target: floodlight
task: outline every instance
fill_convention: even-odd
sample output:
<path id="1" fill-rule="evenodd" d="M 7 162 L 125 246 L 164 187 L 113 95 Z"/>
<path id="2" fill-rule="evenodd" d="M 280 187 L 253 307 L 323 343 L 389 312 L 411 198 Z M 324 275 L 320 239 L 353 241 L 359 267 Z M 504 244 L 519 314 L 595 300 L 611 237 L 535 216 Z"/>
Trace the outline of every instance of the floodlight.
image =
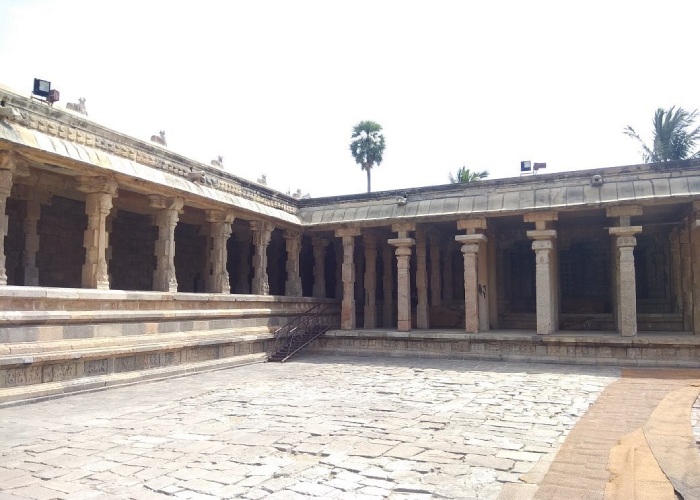
<path id="1" fill-rule="evenodd" d="M 33 94 L 44 98 L 48 98 L 51 91 L 51 82 L 35 78 L 34 81 Z"/>
<path id="2" fill-rule="evenodd" d="M 521 172 L 530 172 L 531 170 L 531 161 L 521 161 Z"/>

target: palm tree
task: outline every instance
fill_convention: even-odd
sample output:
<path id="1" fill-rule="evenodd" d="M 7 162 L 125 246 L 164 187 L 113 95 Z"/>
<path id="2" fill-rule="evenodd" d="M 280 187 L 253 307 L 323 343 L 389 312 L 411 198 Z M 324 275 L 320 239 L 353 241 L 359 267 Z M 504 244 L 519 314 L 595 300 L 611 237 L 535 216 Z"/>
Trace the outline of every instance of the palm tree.
<path id="1" fill-rule="evenodd" d="M 371 169 L 376 165 L 381 164 L 385 145 L 385 138 L 381 132 L 382 128 L 378 123 L 371 121 L 363 121 L 354 126 L 350 145 L 350 149 L 355 160 L 367 174 L 367 192 L 371 192 Z"/>
<path id="2" fill-rule="evenodd" d="M 488 177 L 489 173 L 487 170 L 481 171 L 476 171 L 472 172 L 464 166 L 457 170 L 457 172 L 454 176 L 450 172 L 449 177 L 450 183 L 465 183 L 474 182 L 484 178 Z"/>
<path id="3" fill-rule="evenodd" d="M 689 112 L 680 107 L 676 110 L 674 106 L 669 109 L 658 108 L 655 113 L 653 121 L 653 145 L 651 149 L 640 137 L 632 127 L 628 125 L 624 130 L 625 134 L 637 140 L 641 144 L 643 160 L 648 163 L 700 158 L 700 150 L 694 151 L 696 143 L 700 142 L 700 127 L 692 128 L 697 115 L 697 110 Z"/>

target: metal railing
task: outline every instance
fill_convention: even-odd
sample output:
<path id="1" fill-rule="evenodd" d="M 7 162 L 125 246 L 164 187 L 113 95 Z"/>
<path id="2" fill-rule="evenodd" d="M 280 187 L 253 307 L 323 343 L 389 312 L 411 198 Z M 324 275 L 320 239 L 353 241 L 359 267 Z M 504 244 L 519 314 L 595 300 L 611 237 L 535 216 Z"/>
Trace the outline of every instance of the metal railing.
<path id="1" fill-rule="evenodd" d="M 306 346 L 312 340 L 333 326 L 333 318 L 326 313 L 332 306 L 325 304 L 318 304 L 302 314 L 295 317 L 289 322 L 274 332 L 275 340 L 274 355 L 284 354 L 284 360 Z M 314 337 L 300 343 L 303 337 L 312 333 Z"/>

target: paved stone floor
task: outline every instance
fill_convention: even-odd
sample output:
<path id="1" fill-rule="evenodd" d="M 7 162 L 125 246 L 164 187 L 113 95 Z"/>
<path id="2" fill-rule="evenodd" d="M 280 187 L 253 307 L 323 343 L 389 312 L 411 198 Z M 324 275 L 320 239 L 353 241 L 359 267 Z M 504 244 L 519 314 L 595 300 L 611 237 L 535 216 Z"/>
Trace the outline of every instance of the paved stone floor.
<path id="1" fill-rule="evenodd" d="M 251 498 L 358 498 L 362 499 L 497 498 L 503 486 L 550 459 L 578 419 L 620 372 L 616 368 L 441 360 L 313 356 L 282 364 L 261 364 L 70 397 L 0 410 L 0 498 Z"/>

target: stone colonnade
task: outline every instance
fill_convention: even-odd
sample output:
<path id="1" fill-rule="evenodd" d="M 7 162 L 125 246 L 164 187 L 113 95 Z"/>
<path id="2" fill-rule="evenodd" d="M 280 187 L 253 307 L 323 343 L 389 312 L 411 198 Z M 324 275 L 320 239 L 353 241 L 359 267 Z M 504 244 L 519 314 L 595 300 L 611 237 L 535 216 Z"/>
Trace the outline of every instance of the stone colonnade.
<path id="1" fill-rule="evenodd" d="M 8 233 L 7 201 L 11 194 L 24 202 L 26 207 L 22 223 L 24 238 L 20 269 L 16 282 L 26 286 L 39 286 L 39 271 L 36 260 L 40 241 L 38 226 L 41 216 L 41 206 L 51 202 L 48 193 L 27 184 L 17 184 L 17 178 L 30 176 L 28 165 L 22 157 L 11 151 L 0 151 L 0 286 L 8 284 L 4 241 Z M 109 263 L 111 254 L 110 241 L 110 215 L 114 216 L 113 200 L 118 196 L 118 182 L 111 178 L 102 176 L 76 176 L 73 188 L 85 194 L 85 212 L 87 226 L 83 234 L 85 257 L 81 271 L 81 287 L 106 290 L 110 288 Z M 175 230 L 186 205 L 183 197 L 148 194 L 148 207 L 152 212 L 152 223 L 157 229 L 154 257 L 155 263 L 152 280 L 152 291 L 177 292 L 178 288 L 175 263 Z M 208 209 L 204 211 L 206 224 L 202 229 L 206 243 L 204 267 L 204 289 L 210 293 L 230 294 L 231 288 L 227 266 L 229 257 L 227 243 L 232 233 L 234 214 L 231 210 Z M 252 220 L 250 226 L 254 248 L 253 263 L 252 293 L 264 295 L 270 291 L 267 273 L 267 250 L 274 226 L 271 222 Z M 302 231 L 298 230 L 285 230 L 284 235 L 287 253 L 285 295 L 302 296 L 300 261 Z M 325 297 L 324 269 L 322 261 L 317 268 L 321 281 L 317 289 L 319 297 Z M 325 240 L 324 252 L 329 241 Z"/>
<path id="2" fill-rule="evenodd" d="M 398 236 L 386 240 L 390 247 L 384 247 L 383 254 L 384 326 L 390 323 L 395 313 L 398 331 L 410 331 L 412 327 L 410 259 L 415 246 L 416 256 L 415 280 L 417 293 L 416 316 L 416 328 L 429 329 L 429 305 L 438 306 L 442 300 L 451 300 L 451 295 L 446 292 L 451 289 L 452 266 L 450 258 L 441 258 L 440 237 L 413 223 L 393 224 L 391 228 Z M 488 331 L 495 314 L 494 291 L 489 289 L 496 278 L 488 275 L 494 271 L 488 257 L 495 254 L 495 250 L 489 247 L 486 218 L 470 218 L 457 221 L 457 229 L 467 233 L 454 236 L 461 245 L 464 261 L 464 285 L 465 331 L 471 333 Z M 558 213 L 553 211 L 525 213 L 522 221 L 535 225 L 534 229 L 525 232 L 532 243 L 533 257 L 535 261 L 535 288 L 537 333 L 544 336 L 559 330 L 559 314 L 557 229 Z M 617 206 L 607 209 L 607 216 L 616 220 L 615 227 L 608 228 L 615 250 L 615 262 L 613 272 L 613 284 L 616 295 L 616 315 L 619 331 L 623 336 L 635 335 L 637 330 L 634 254 L 635 234 L 642 231 L 642 226 L 630 226 L 630 217 L 643 214 L 640 206 Z M 365 246 L 365 321 L 364 328 L 376 328 L 376 267 L 377 231 L 353 228 L 337 230 L 336 237 L 342 238 L 343 258 L 342 274 L 343 300 L 341 328 L 355 329 L 355 273 L 354 252 L 355 238 L 362 235 Z M 393 283 L 391 273 L 392 259 L 390 246 L 394 247 L 397 274 Z M 428 275 L 426 249 L 430 246 L 430 275 Z M 392 286 L 396 282 L 396 306 L 393 307 Z M 698 206 L 698 227 L 700 227 L 700 202 Z"/>

